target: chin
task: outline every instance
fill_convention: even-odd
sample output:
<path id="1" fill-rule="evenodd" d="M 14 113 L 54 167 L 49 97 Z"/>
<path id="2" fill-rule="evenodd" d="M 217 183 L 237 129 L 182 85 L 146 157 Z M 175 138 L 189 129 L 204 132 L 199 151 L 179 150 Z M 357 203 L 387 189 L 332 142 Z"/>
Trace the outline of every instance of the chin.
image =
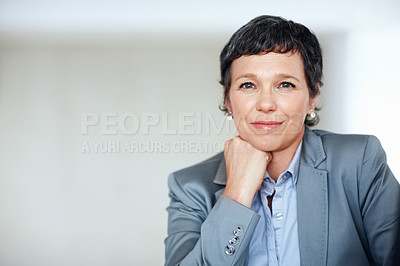
<path id="1" fill-rule="evenodd" d="M 281 147 L 274 145 L 267 145 L 259 144 L 261 145 L 254 144 L 256 145 L 252 145 L 257 149 L 265 152 L 273 152 L 281 150 Z"/>
<path id="2" fill-rule="evenodd" d="M 276 140 L 273 139 L 274 137 L 267 136 L 269 137 L 263 136 L 264 137 L 250 136 L 252 137 L 247 136 L 247 138 L 242 138 L 245 140 L 249 143 L 254 147 L 259 150 L 266 152 L 270 152 L 274 151 L 279 150 L 280 146 L 280 141 L 275 139 Z"/>

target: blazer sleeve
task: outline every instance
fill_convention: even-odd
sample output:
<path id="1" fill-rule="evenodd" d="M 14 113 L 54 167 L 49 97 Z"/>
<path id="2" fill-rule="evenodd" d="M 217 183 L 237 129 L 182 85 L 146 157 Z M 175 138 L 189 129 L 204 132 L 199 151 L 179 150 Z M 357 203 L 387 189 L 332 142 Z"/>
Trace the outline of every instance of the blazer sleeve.
<path id="1" fill-rule="evenodd" d="M 165 256 L 166 260 L 165 265 L 169 266 L 174 265 L 245 265 L 248 258 L 248 247 L 256 226 L 260 217 L 252 210 L 239 203 L 221 195 L 214 206 L 210 206 L 210 202 L 211 196 L 191 184 L 180 184 L 174 174 L 171 174 L 168 179 L 171 200 L 168 209 L 168 235 L 165 241 Z M 230 238 L 236 235 L 236 243 L 228 244 Z"/>
<path id="2" fill-rule="evenodd" d="M 386 155 L 379 141 L 376 137 L 370 135 L 364 152 L 363 161 L 359 183 L 359 197 L 364 226 L 372 258 L 376 265 L 400 265 L 400 186 L 386 163 Z"/>

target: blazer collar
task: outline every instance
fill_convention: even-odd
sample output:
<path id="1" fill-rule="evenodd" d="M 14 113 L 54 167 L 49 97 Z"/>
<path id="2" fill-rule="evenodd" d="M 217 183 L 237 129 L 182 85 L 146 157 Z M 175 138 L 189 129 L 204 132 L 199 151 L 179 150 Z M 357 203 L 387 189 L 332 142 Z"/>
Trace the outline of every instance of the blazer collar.
<path id="1" fill-rule="evenodd" d="M 301 164 L 309 165 L 310 166 L 317 167 L 321 162 L 325 160 L 326 156 L 323 146 L 322 141 L 320 136 L 316 134 L 313 130 L 306 128 L 305 133 L 303 137 L 302 151 L 300 161 Z M 214 179 L 214 183 L 221 185 L 226 185 L 226 166 L 224 157 L 222 152 L 220 162 Z"/>
<path id="2" fill-rule="evenodd" d="M 321 162 L 325 160 L 326 156 L 323 146 L 322 140 L 320 136 L 316 134 L 313 130 L 306 128 L 305 133 L 303 137 L 303 144 L 302 148 L 301 161 L 300 159 L 301 164 L 305 164 L 310 166 L 317 167 Z"/>

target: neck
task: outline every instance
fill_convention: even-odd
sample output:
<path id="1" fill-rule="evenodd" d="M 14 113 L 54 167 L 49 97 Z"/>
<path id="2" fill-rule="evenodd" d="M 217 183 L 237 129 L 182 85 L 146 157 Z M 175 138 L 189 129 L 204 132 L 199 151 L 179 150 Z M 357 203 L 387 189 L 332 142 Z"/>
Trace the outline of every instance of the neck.
<path id="1" fill-rule="evenodd" d="M 303 126 L 300 133 L 295 140 L 290 146 L 285 149 L 277 151 L 272 151 L 272 160 L 269 164 L 267 168 L 268 172 L 273 180 L 277 181 L 279 175 L 285 171 L 289 165 L 304 135 L 305 127 Z"/>

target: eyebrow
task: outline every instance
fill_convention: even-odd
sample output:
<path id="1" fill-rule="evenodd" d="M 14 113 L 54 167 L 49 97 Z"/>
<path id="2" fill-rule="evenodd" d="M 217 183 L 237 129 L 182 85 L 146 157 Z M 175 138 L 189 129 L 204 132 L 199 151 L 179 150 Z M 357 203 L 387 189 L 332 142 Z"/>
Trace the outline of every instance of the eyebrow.
<path id="1" fill-rule="evenodd" d="M 246 73 L 241 75 L 240 74 L 237 78 L 236 77 L 234 81 L 236 81 L 243 78 L 252 78 L 256 79 L 258 77 L 254 74 L 250 73 Z"/>
<path id="2" fill-rule="evenodd" d="M 273 75 L 274 79 L 275 77 L 285 79 L 293 79 L 297 81 L 298 82 L 300 82 L 299 79 L 294 76 L 287 74 L 281 73 L 277 73 Z M 258 79 L 257 75 L 256 75 L 252 73 L 246 73 L 237 77 L 234 81 L 236 81 L 242 78 L 249 78 Z"/>

